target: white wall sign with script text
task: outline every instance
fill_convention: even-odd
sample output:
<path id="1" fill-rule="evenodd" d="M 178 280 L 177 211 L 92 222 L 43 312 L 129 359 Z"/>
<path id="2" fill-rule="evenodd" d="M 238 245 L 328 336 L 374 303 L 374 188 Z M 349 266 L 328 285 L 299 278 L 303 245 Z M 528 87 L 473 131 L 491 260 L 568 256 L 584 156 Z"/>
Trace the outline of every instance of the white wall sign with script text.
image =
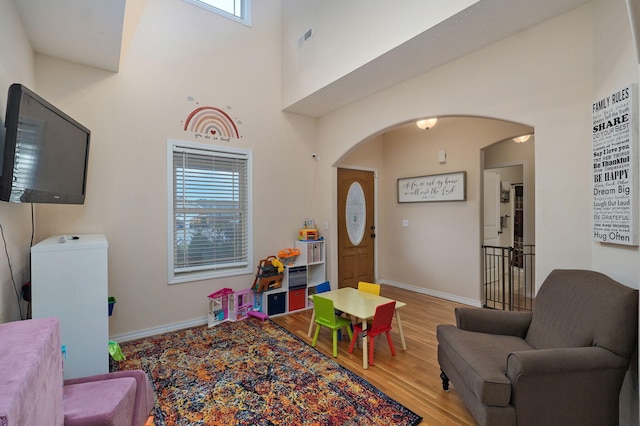
<path id="1" fill-rule="evenodd" d="M 593 183 L 593 237 L 595 241 L 626 245 L 638 245 L 638 100 L 637 85 L 632 84 L 611 93 L 593 103 L 592 108 Z"/>
<path id="2" fill-rule="evenodd" d="M 402 178 L 397 179 L 398 203 L 423 202 L 446 201 L 466 201 L 466 171 L 416 177 Z"/>

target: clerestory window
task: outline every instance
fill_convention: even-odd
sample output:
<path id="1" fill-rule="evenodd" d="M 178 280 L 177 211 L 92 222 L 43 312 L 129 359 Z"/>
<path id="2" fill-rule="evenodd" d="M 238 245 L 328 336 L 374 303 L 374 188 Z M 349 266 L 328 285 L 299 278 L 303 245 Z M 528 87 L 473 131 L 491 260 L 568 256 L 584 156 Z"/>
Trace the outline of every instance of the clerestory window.
<path id="1" fill-rule="evenodd" d="M 249 26 L 251 25 L 250 12 L 251 0 L 184 0 L 187 2 L 200 7 L 204 9 L 221 15 Z"/>

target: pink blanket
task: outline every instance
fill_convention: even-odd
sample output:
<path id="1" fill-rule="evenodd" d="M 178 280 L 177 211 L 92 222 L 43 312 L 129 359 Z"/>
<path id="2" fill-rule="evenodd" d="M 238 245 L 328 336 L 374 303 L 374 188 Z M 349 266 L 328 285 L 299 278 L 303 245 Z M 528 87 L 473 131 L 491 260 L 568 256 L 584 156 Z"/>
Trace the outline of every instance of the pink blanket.
<path id="1" fill-rule="evenodd" d="M 63 425 L 63 380 L 59 325 L 57 318 L 44 318 L 0 324 L 0 426 L 33 425 Z"/>

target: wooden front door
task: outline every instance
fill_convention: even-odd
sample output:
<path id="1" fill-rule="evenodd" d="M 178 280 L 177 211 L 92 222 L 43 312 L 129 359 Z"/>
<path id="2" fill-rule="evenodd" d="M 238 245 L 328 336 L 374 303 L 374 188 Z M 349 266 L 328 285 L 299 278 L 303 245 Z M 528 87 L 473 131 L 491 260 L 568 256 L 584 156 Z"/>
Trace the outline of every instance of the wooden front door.
<path id="1" fill-rule="evenodd" d="M 374 173 L 369 171 L 346 169 L 338 168 L 338 287 L 356 287 L 359 281 L 375 282 L 375 227 L 374 204 Z"/>

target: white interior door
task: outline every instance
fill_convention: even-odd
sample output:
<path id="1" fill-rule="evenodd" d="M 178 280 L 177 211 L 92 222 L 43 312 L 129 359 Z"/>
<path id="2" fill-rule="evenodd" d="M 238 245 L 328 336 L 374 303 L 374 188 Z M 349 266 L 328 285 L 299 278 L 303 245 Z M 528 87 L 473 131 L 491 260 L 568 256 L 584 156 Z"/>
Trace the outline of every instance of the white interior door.
<path id="1" fill-rule="evenodd" d="M 500 175 L 492 172 L 484 171 L 484 245 L 493 246 L 499 246 L 500 242 L 500 184 Z"/>
<path id="2" fill-rule="evenodd" d="M 514 234 L 515 228 L 514 224 L 516 219 L 515 214 L 515 201 L 516 193 L 515 188 L 511 185 L 510 192 L 509 213 L 511 220 L 511 226 L 509 230 L 509 247 L 515 247 L 515 239 Z"/>

